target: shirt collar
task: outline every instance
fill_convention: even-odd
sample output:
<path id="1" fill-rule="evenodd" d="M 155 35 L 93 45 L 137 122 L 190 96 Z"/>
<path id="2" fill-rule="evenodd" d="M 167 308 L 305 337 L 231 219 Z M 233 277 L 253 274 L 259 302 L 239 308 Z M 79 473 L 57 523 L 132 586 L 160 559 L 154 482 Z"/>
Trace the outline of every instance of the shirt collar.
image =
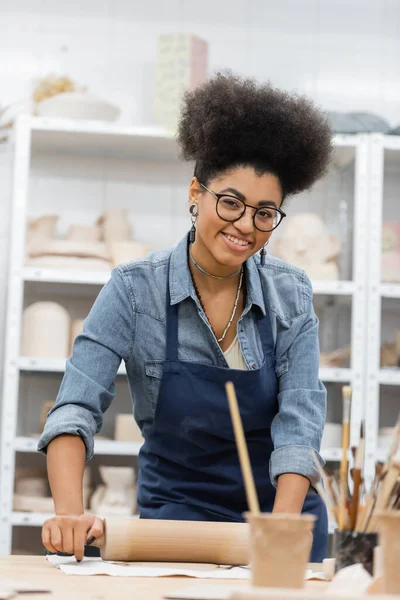
<path id="1" fill-rule="evenodd" d="M 195 299 L 196 296 L 188 263 L 188 236 L 186 235 L 172 251 L 170 264 L 169 283 L 171 301 L 171 305 L 178 304 L 188 297 Z M 252 257 L 245 262 L 246 274 L 246 305 L 250 307 L 253 305 L 257 305 L 265 316 L 266 310 L 259 271 L 259 262 L 256 257 Z"/>

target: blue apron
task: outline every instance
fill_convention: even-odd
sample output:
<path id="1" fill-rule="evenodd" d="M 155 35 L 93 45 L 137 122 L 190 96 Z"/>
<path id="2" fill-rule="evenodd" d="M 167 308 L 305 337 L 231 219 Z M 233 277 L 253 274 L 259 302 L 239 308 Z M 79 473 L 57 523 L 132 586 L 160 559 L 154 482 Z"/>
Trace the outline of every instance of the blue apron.
<path id="1" fill-rule="evenodd" d="M 154 420 L 143 424 L 142 431 L 145 440 L 139 454 L 138 502 L 141 518 L 242 522 L 244 513 L 248 508 L 225 389 L 225 382 L 232 381 L 235 387 L 261 509 L 264 512 L 272 512 L 276 492 L 269 478 L 269 462 L 273 447 L 270 430 L 272 421 L 278 412 L 278 383 L 275 371 L 274 341 L 268 315 L 258 318 L 258 327 L 264 355 L 263 363 L 260 369 L 245 371 L 178 360 L 178 304 L 170 305 L 169 277 L 167 277 L 167 289 L 166 356 Z M 326 508 L 318 494 L 308 493 L 302 512 L 317 515 L 310 561 L 319 563 L 326 555 L 328 538 Z"/>

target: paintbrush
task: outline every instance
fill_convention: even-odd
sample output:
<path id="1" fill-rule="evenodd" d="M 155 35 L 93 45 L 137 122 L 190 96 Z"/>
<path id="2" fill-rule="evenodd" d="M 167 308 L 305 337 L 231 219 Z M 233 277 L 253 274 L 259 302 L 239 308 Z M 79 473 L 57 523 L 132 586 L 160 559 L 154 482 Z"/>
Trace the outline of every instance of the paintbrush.
<path id="1" fill-rule="evenodd" d="M 249 510 L 254 515 L 260 514 L 260 508 L 253 475 L 245 436 L 237 400 L 234 384 L 228 381 L 225 386 L 228 399 L 231 417 L 239 459 L 242 471 Z"/>
<path id="2" fill-rule="evenodd" d="M 364 459 L 364 449 L 365 445 L 364 440 L 364 424 L 362 421 L 360 428 L 360 438 L 355 457 L 355 465 L 352 471 L 353 473 L 353 492 L 350 516 L 350 530 L 354 531 L 356 526 L 358 513 L 359 509 L 360 489 L 362 481 L 362 471 Z"/>
<path id="3" fill-rule="evenodd" d="M 347 523 L 346 506 L 348 486 L 348 454 L 350 438 L 350 419 L 351 397 L 351 386 L 343 386 L 342 391 L 343 400 L 342 435 L 342 457 L 340 467 L 340 493 L 339 516 L 338 528 L 342 532 L 345 528 Z"/>

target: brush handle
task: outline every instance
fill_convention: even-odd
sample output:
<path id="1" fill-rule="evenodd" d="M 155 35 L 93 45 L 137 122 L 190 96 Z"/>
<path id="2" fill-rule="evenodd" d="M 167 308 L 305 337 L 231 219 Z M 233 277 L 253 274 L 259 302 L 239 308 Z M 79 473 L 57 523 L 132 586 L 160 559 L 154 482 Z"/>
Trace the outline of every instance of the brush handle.
<path id="1" fill-rule="evenodd" d="M 248 548 L 249 527 L 247 523 L 208 522 L 121 518 L 106 518 L 104 522 L 105 533 L 104 537 L 97 540 L 93 545 L 100 547 L 102 560 L 115 561 L 190 562 L 236 565 L 244 565 L 249 563 Z"/>
<path id="2" fill-rule="evenodd" d="M 339 530 L 343 530 L 346 525 L 346 505 L 347 499 L 348 477 L 348 451 L 350 439 L 350 426 L 349 422 L 344 422 L 342 426 L 342 458 L 340 468 L 340 493 L 339 516 L 339 521 L 338 526 Z"/>
<path id="3" fill-rule="evenodd" d="M 250 462 L 247 445 L 243 429 L 234 386 L 232 382 L 226 382 L 226 389 L 235 437 L 241 467 L 245 485 L 245 489 L 250 512 L 254 514 L 259 514 L 260 508 Z"/>
<path id="4" fill-rule="evenodd" d="M 354 531 L 356 527 L 358 511 L 359 509 L 359 496 L 360 488 L 362 480 L 361 469 L 355 468 L 353 470 L 353 481 L 354 485 L 352 501 L 350 519 L 350 530 Z"/>

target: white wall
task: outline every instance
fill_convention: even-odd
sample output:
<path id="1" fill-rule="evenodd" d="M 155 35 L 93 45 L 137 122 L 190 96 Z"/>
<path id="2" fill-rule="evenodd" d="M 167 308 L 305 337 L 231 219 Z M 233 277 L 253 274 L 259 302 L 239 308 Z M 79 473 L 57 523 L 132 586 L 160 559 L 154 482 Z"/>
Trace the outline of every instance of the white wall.
<path id="1" fill-rule="evenodd" d="M 100 95 L 108 97 L 123 108 L 122 122 L 152 122 L 151 104 L 157 37 L 162 32 L 188 31 L 198 34 L 210 43 L 210 70 L 227 66 L 241 73 L 271 80 L 276 85 L 307 92 L 326 108 L 342 110 L 373 110 L 384 116 L 393 124 L 400 122 L 398 103 L 400 92 L 400 4 L 398 0 L 231 0 L 151 0 L 146 2 L 135 0 L 0 0 L 0 104 L 15 101 L 29 93 L 33 80 L 51 72 L 66 73 Z"/>

